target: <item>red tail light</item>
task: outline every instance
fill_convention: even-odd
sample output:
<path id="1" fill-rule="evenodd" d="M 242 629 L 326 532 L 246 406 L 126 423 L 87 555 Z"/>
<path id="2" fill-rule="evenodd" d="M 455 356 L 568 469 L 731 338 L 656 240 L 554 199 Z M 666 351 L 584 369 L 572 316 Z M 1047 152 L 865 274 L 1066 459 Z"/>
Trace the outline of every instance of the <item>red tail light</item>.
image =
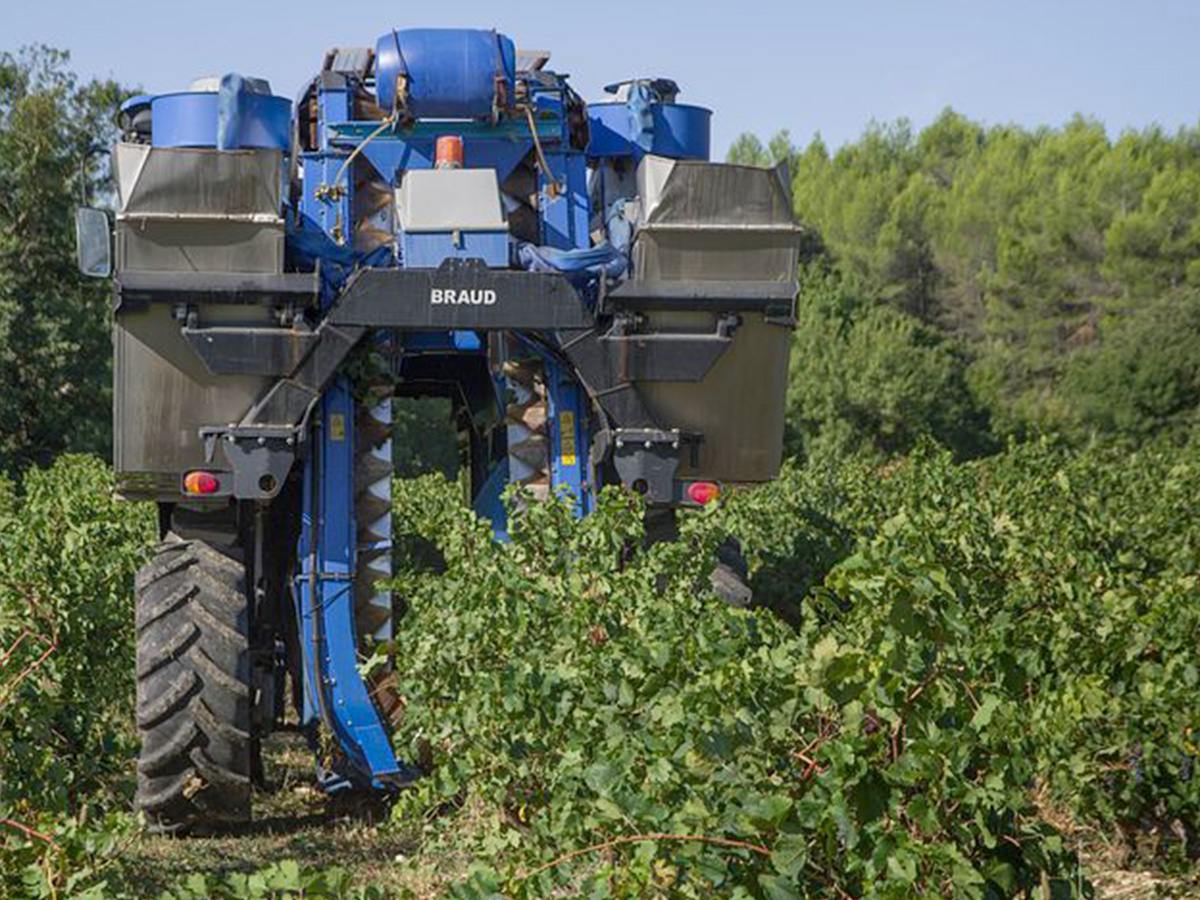
<path id="1" fill-rule="evenodd" d="M 693 502 L 700 505 L 705 505 L 718 498 L 720 491 L 720 487 L 716 483 L 708 482 L 694 482 L 689 484 L 686 490 L 687 497 Z"/>
<path id="2" fill-rule="evenodd" d="M 184 490 L 186 494 L 207 495 L 215 493 L 220 489 L 219 479 L 213 473 L 202 471 L 194 471 L 187 474 L 184 479 Z"/>

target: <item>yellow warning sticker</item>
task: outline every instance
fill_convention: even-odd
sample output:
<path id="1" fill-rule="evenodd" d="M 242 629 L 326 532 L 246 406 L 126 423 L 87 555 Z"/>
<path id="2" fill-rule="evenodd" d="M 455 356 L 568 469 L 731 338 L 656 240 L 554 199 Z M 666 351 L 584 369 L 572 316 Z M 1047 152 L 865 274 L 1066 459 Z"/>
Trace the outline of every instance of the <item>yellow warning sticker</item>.
<path id="1" fill-rule="evenodd" d="M 342 414 L 331 414 L 329 422 L 331 440 L 337 442 L 345 441 L 345 416 Z"/>
<path id="2" fill-rule="evenodd" d="M 565 411 L 559 414 L 560 456 L 560 463 L 565 466 L 572 466 L 576 464 L 576 438 L 574 413 Z"/>

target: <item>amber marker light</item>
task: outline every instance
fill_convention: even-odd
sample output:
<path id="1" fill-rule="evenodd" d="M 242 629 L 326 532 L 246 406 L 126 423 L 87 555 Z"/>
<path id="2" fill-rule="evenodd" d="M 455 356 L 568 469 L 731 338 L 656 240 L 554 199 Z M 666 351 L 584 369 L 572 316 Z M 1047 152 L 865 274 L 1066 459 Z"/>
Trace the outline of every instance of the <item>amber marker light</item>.
<path id="1" fill-rule="evenodd" d="M 455 135 L 444 135 L 437 138 L 435 145 L 435 169 L 463 169 L 464 151 L 462 137 Z"/>
<path id="2" fill-rule="evenodd" d="M 220 486 L 219 479 L 213 473 L 202 471 L 191 471 L 184 477 L 184 493 L 195 495 L 208 495 L 216 493 Z"/>

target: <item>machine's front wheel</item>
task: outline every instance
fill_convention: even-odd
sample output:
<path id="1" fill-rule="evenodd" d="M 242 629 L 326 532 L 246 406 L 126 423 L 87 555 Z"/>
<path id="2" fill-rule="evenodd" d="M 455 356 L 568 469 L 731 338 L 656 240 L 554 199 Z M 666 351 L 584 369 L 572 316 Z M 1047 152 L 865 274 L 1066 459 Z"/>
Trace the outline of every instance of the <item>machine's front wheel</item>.
<path id="1" fill-rule="evenodd" d="M 245 566 L 231 555 L 204 541 L 183 539 L 172 532 L 156 549 L 153 559 L 137 575 L 137 722 L 142 743 L 137 769 L 137 804 L 156 829 L 180 833 L 214 824 L 245 821 L 250 817 L 252 743 L 251 706 L 250 611 L 245 588 Z"/>

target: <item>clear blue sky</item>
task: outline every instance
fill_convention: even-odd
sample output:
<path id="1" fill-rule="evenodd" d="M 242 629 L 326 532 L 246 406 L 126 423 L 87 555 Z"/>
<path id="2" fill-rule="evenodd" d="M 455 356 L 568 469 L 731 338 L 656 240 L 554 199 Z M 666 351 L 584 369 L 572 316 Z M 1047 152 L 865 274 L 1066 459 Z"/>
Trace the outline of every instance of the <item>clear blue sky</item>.
<path id="1" fill-rule="evenodd" d="M 714 152 L 721 155 L 737 133 L 748 129 L 766 137 L 784 126 L 802 143 L 819 131 L 833 146 L 854 139 L 868 121 L 905 117 L 922 126 L 947 105 L 986 123 L 1061 124 L 1077 111 L 1099 118 L 1112 133 L 1157 123 L 1171 129 L 1200 122 L 1200 0 L 788 0 L 664 2 L 660 0 L 580 2 L 449 0 L 420 3 L 315 2 L 120 0 L 114 3 L 73 0 L 10 0 L 0 30 L 0 50 L 37 41 L 68 49 L 80 74 L 109 76 L 159 92 L 181 88 L 195 76 L 235 71 L 269 78 L 275 91 L 292 97 L 331 45 L 369 44 L 391 27 L 432 26 L 497 27 L 523 47 L 553 50 L 553 68 L 570 73 L 583 96 L 596 99 L 605 83 L 633 75 L 665 75 L 681 83 L 684 100 L 714 108 Z"/>

